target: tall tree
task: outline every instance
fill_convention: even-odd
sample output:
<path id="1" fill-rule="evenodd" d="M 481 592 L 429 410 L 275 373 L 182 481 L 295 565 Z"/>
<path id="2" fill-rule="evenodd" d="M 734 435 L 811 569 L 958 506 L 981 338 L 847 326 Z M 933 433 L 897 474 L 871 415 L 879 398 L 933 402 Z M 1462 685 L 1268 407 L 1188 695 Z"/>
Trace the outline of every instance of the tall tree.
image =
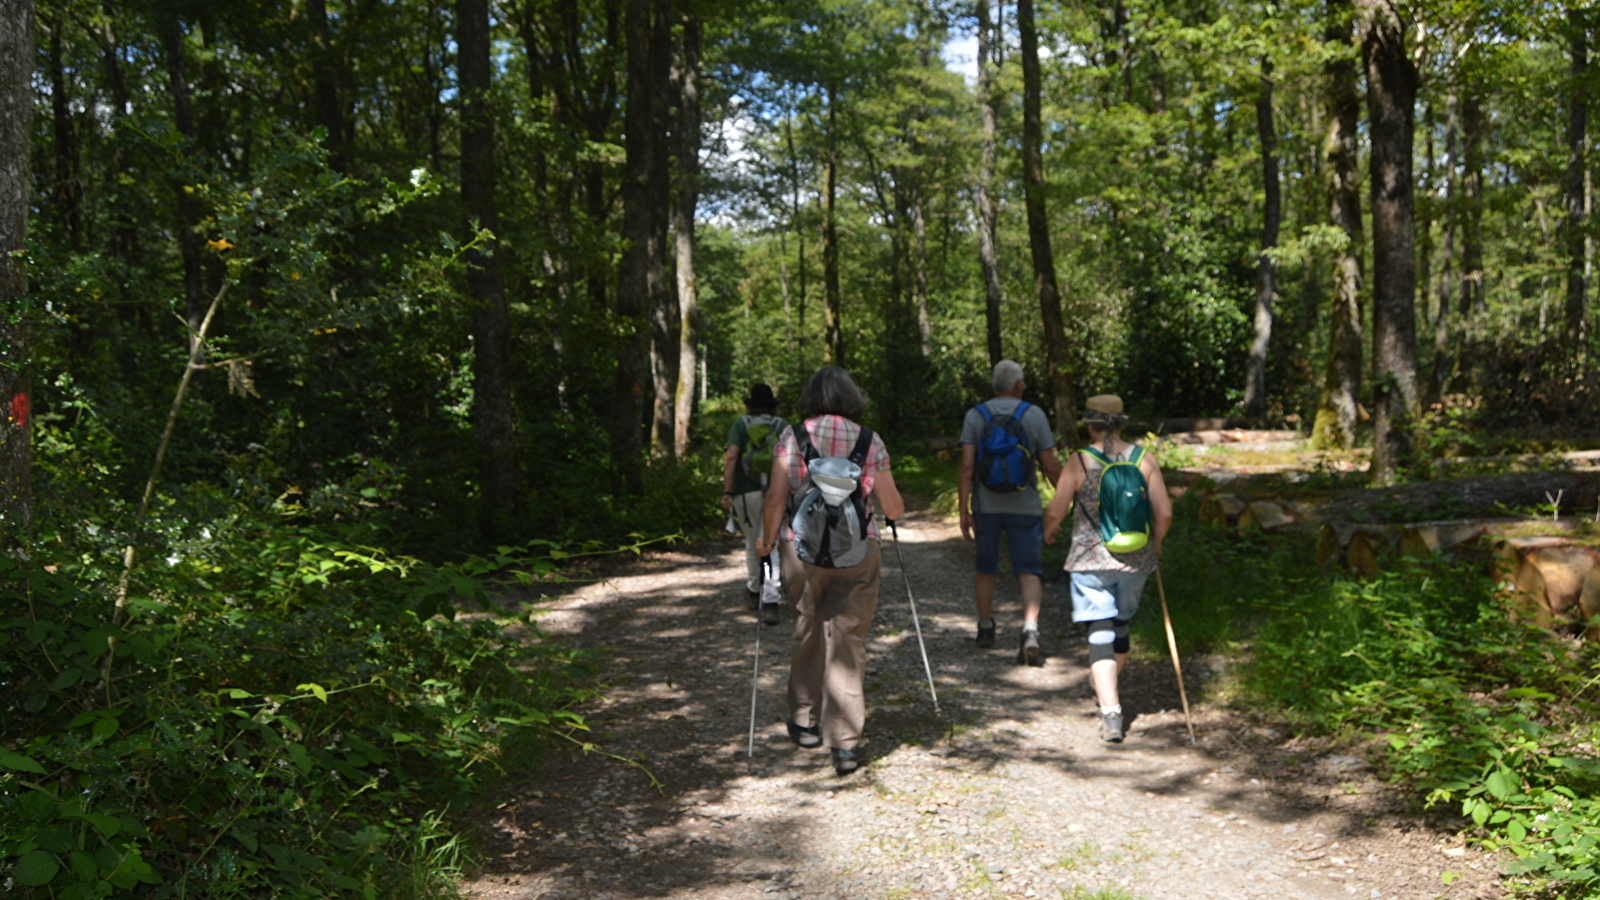
<path id="1" fill-rule="evenodd" d="M 1325 184 L 1330 223 L 1344 235 L 1333 260 L 1329 344 L 1323 389 L 1313 429 L 1313 445 L 1322 449 L 1347 449 L 1354 446 L 1362 368 L 1362 320 L 1361 295 L 1364 278 L 1362 252 L 1363 233 L 1360 195 L 1358 66 L 1352 35 L 1352 0 L 1329 0 L 1324 40 L 1334 51 L 1324 67 L 1328 124 L 1323 146 Z"/>
<path id="2" fill-rule="evenodd" d="M 479 455 L 485 536 L 495 539 L 507 534 L 521 505 L 522 486 L 516 457 L 512 395 L 511 329 L 503 275 L 504 244 L 500 240 L 496 192 L 495 127 L 491 95 L 492 82 L 489 0 L 456 0 L 458 71 L 462 103 L 461 156 L 461 199 L 468 221 L 468 234 L 486 228 L 493 235 L 484 247 L 468 256 L 467 285 L 473 308 L 473 429 Z"/>
<path id="3" fill-rule="evenodd" d="M 639 464 L 646 385 L 650 382 L 648 316 L 664 275 L 659 237 L 655 228 L 654 165 L 657 92 L 653 56 L 655 4 L 652 0 L 627 0 L 623 24 L 626 42 L 627 104 L 624 116 L 625 159 L 621 189 L 623 208 L 622 235 L 624 241 L 615 314 L 619 333 L 611 441 L 612 463 L 622 477 L 621 486 L 635 494 L 644 489 L 643 470 Z"/>
<path id="4" fill-rule="evenodd" d="M 177 234 L 184 275 L 185 316 L 191 348 L 195 345 L 197 332 L 208 306 L 209 299 L 205 285 L 200 236 L 197 230 L 202 214 L 200 204 L 194 195 L 190 179 L 193 175 L 184 167 L 178 171 L 173 188 L 177 202 L 178 222 Z M 177 130 L 184 139 L 184 150 L 191 158 L 195 150 L 196 134 L 186 55 L 186 42 L 182 21 L 175 15 L 166 18 L 162 33 L 163 46 Z"/>
<path id="5" fill-rule="evenodd" d="M 981 156 L 976 188 L 979 257 L 985 288 L 985 315 L 987 346 L 991 367 L 1004 358 L 1001 331 L 1001 313 L 1004 302 L 1004 290 L 1000 275 L 997 253 L 997 207 L 992 192 L 996 161 L 996 118 L 994 80 L 996 76 L 998 35 L 990 16 L 989 0 L 977 0 L 977 53 L 978 59 L 977 98 L 982 120 Z"/>
<path id="6" fill-rule="evenodd" d="M 1261 65 L 1261 88 L 1256 104 L 1258 135 L 1260 140 L 1264 195 L 1261 249 L 1257 262 L 1256 302 L 1253 323 L 1253 334 L 1249 352 L 1244 406 L 1246 417 L 1261 418 L 1265 411 L 1265 370 L 1272 329 L 1276 269 L 1269 252 L 1277 246 L 1282 214 L 1276 130 L 1274 122 L 1272 62 L 1264 58 Z"/>
<path id="7" fill-rule="evenodd" d="M 1023 169 L 1027 226 L 1034 273 L 1035 290 L 1040 304 L 1045 352 L 1057 426 L 1072 445 L 1076 437 L 1076 405 L 1052 247 L 1050 240 L 1042 159 L 1041 79 L 1038 52 L 1038 40 L 1032 0 L 1018 0 L 1016 15 L 1019 30 L 1023 75 Z"/>
<path id="8" fill-rule="evenodd" d="M 1563 186 L 1566 230 L 1566 296 L 1564 322 L 1564 337 L 1575 350 L 1586 336 L 1588 244 L 1587 219 L 1589 214 L 1587 152 L 1588 107 L 1587 99 L 1588 31 L 1585 12 L 1573 7 L 1567 11 L 1568 40 L 1570 59 L 1570 79 L 1566 133 L 1568 157 Z"/>
<path id="9" fill-rule="evenodd" d="M 33 0 L 0 0 L 0 403 L 6 404 L 0 410 L 0 546 L 14 545 L 31 526 L 31 406 L 29 329 L 19 301 L 27 287 L 27 275 L 21 253 L 25 247 L 30 193 L 30 141 L 34 101 L 31 85 L 34 57 L 33 34 Z"/>
<path id="10" fill-rule="evenodd" d="M 1442 184 L 1440 190 L 1443 207 L 1442 223 L 1443 235 L 1434 321 L 1434 351 L 1430 396 L 1438 398 L 1443 396 L 1452 366 L 1450 347 L 1450 319 L 1456 267 L 1457 207 L 1456 201 L 1459 191 L 1458 162 L 1459 119 L 1457 95 L 1453 90 L 1447 94 L 1444 133 L 1444 159 Z"/>
<path id="11" fill-rule="evenodd" d="M 345 117 L 339 87 L 343 80 L 339 58 L 333 44 L 332 30 L 327 10 L 326 0 L 307 0 L 306 15 L 310 31 L 313 95 L 316 124 L 325 130 L 324 142 L 330 153 L 330 161 L 334 168 L 342 170 L 345 166 Z"/>
<path id="12" fill-rule="evenodd" d="M 1356 0 L 1362 28 L 1363 59 L 1367 76 L 1371 143 L 1370 192 L 1373 221 L 1373 352 L 1375 357 L 1374 414 L 1375 433 L 1371 469 L 1372 481 L 1379 485 L 1392 483 L 1411 456 L 1411 420 L 1417 409 L 1415 326 L 1415 253 L 1413 175 L 1414 111 L 1418 75 L 1405 46 L 1405 26 L 1391 0 Z"/>
<path id="13" fill-rule="evenodd" d="M 677 287 L 680 312 L 678 366 L 675 400 L 673 452 L 681 459 L 688 453 L 689 431 L 694 408 L 697 358 L 698 294 L 694 257 L 695 219 L 699 185 L 699 156 L 701 144 L 700 65 L 701 22 L 697 15 L 691 14 L 684 19 L 675 80 L 679 89 L 678 112 L 678 152 L 677 157 L 678 197 L 675 209 L 674 239 Z"/>
<path id="14" fill-rule="evenodd" d="M 826 118 L 826 130 L 824 152 L 824 212 L 822 226 L 824 281 L 824 359 L 828 364 L 845 366 L 845 348 L 843 339 L 836 204 L 839 152 L 838 145 L 836 109 L 838 98 L 832 85 L 825 88 Z"/>
<path id="15" fill-rule="evenodd" d="M 652 226 L 659 251 L 660 276 L 652 283 L 650 298 L 650 324 L 653 401 L 651 413 L 651 447 L 654 452 L 670 452 L 674 439 L 675 388 L 678 374 L 678 349 L 679 303 L 676 283 L 665 273 L 672 221 L 672 150 L 669 134 L 673 131 L 672 110 L 678 100 L 676 82 L 672 75 L 673 51 L 672 0 L 656 0 L 653 6 L 651 53 L 652 84 L 657 88 L 652 120 L 651 185 Z"/>
<path id="16" fill-rule="evenodd" d="M 1460 217 L 1461 255 L 1459 295 L 1460 313 L 1463 321 L 1486 310 L 1487 299 L 1483 257 L 1484 253 L 1482 225 L 1484 210 L 1485 135 L 1487 120 L 1483 112 L 1480 86 L 1474 83 L 1469 73 L 1465 73 L 1459 99 L 1463 152 L 1462 192 L 1459 199 Z"/>

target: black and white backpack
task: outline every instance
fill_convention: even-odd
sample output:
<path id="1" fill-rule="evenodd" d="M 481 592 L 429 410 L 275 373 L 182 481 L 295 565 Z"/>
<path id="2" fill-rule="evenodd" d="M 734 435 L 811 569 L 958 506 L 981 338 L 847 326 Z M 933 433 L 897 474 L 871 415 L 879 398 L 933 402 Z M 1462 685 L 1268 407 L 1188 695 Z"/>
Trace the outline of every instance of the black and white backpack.
<path id="1" fill-rule="evenodd" d="M 826 568 L 848 568 L 862 563 L 867 550 L 867 530 L 871 512 L 865 501 L 861 483 L 866 457 L 870 451 L 873 433 L 864 427 L 848 457 L 820 457 L 803 422 L 794 425 L 795 438 L 807 466 L 807 476 L 796 495 L 791 523 L 797 553 L 801 560 Z"/>

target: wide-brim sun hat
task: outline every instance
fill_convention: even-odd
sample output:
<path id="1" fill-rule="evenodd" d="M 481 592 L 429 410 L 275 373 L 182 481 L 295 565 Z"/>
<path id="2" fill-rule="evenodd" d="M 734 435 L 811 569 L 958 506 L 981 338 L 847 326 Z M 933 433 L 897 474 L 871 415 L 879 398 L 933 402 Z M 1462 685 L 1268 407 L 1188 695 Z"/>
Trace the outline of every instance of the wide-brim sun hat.
<path id="1" fill-rule="evenodd" d="M 1118 395 L 1102 394 L 1089 398 L 1085 404 L 1085 415 L 1080 424 L 1094 423 L 1116 427 L 1126 423 L 1128 418 L 1124 411 L 1124 403 Z"/>

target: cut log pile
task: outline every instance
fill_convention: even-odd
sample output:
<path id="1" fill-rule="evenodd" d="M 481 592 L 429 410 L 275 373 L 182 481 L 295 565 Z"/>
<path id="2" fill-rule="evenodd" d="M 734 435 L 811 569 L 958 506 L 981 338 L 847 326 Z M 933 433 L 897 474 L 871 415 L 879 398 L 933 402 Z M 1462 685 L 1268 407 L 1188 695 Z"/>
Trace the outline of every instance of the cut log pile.
<path id="1" fill-rule="evenodd" d="M 1318 499 L 1289 499 L 1217 492 L 1203 498 L 1198 516 L 1202 526 L 1241 531 L 1256 529 L 1269 533 L 1314 529 L 1317 536 L 1315 558 L 1319 564 L 1341 566 L 1364 577 L 1374 577 L 1403 558 L 1449 554 L 1498 577 L 1507 595 L 1541 625 L 1600 638 L 1600 627 L 1585 627 L 1590 618 L 1600 614 L 1600 525 L 1593 521 L 1599 477 L 1584 471 L 1503 475 L 1408 485 L 1391 489 L 1343 492 Z M 1579 516 L 1533 518 L 1472 514 L 1544 504 L 1559 496 L 1565 510 L 1583 510 Z M 1432 510 L 1465 512 L 1464 516 L 1412 522 L 1383 521 L 1386 515 L 1410 519 Z"/>
<path id="2" fill-rule="evenodd" d="M 1504 575 L 1503 588 L 1541 625 L 1548 628 L 1576 628 L 1600 613 L 1600 549 L 1591 543 L 1580 543 L 1561 536 L 1507 537 L 1497 542 L 1494 551 L 1498 571 Z M 1600 638 L 1600 626 L 1590 626 L 1583 631 L 1588 639 Z"/>

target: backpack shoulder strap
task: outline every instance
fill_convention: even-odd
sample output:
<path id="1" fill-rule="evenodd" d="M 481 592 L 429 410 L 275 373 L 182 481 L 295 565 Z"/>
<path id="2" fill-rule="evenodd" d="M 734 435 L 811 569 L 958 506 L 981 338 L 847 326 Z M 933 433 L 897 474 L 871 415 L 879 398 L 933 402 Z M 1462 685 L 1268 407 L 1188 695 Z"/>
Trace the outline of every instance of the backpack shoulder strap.
<path id="1" fill-rule="evenodd" d="M 869 429 L 861 427 L 860 433 L 855 444 L 847 458 L 852 462 L 864 468 L 867 455 L 870 451 L 871 443 L 875 434 Z"/>
<path id="2" fill-rule="evenodd" d="M 1112 464 L 1110 459 L 1105 456 L 1102 452 L 1091 445 L 1083 448 L 1082 453 L 1089 456 L 1094 459 L 1103 466 L 1108 466 Z"/>
<path id="3" fill-rule="evenodd" d="M 803 419 L 792 425 L 797 444 L 804 460 L 808 462 L 818 458 L 818 454 L 812 442 L 804 420 Z"/>
<path id="4" fill-rule="evenodd" d="M 1136 445 L 1130 455 L 1129 462 L 1137 467 L 1142 460 L 1146 452 L 1144 447 Z"/>
<path id="5" fill-rule="evenodd" d="M 985 403 L 980 403 L 974 407 L 980 414 L 982 416 L 986 423 L 993 422 L 993 415 Z"/>
<path id="6" fill-rule="evenodd" d="M 1019 401 L 1018 405 L 1012 413 L 1013 418 L 1020 422 L 1026 412 L 1030 408 L 1030 404 L 1026 401 Z"/>

